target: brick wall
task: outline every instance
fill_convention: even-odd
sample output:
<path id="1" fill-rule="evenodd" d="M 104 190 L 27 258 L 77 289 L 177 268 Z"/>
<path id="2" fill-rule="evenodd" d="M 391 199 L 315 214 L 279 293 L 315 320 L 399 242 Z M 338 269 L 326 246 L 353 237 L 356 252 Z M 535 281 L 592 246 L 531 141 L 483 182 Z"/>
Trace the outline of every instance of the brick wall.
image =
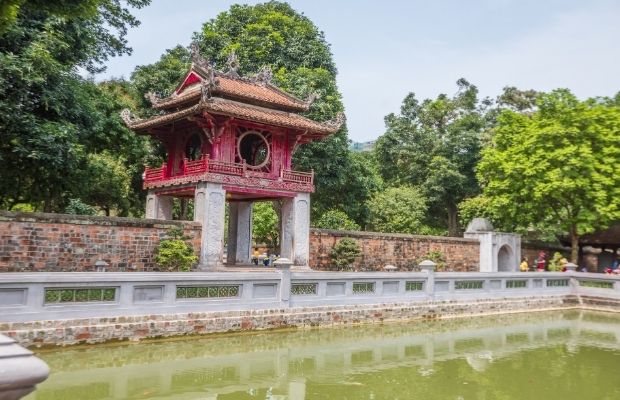
<path id="1" fill-rule="evenodd" d="M 454 271 L 479 271 L 479 241 L 472 239 L 446 237 L 347 231 L 341 231 L 317 229 L 313 228 L 310 232 L 310 265 L 312 269 L 327 270 L 331 269 L 331 262 L 330 253 L 334 245 L 344 237 L 350 237 L 357 241 L 363 254 L 355 261 L 353 268 L 357 270 L 380 270 L 386 265 L 394 265 L 400 270 L 409 270 L 415 262 L 426 258 L 429 252 L 440 252 L 445 262 L 445 267 L 437 270 Z"/>
<path id="2" fill-rule="evenodd" d="M 170 228 L 182 227 L 197 251 L 200 246 L 201 225 L 197 223 L 126 218 L 82 216 L 59 214 L 29 213 L 20 213 L 0 211 L 0 272 L 27 271 L 87 271 L 92 270 L 97 260 L 104 260 L 109 264 L 107 271 L 125 270 L 129 271 L 151 270 L 154 266 L 154 248 Z"/>

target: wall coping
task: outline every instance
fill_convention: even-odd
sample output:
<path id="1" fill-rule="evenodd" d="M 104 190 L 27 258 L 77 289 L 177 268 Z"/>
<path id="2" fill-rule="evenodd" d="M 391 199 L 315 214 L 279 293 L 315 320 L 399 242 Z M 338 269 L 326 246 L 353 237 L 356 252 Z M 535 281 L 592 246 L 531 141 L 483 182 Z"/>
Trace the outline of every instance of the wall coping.
<path id="1" fill-rule="evenodd" d="M 449 242 L 473 244 L 478 244 L 480 240 L 472 238 L 449 237 L 445 236 L 421 235 L 417 235 L 397 233 L 369 232 L 370 231 L 356 231 L 338 230 L 315 228 L 310 228 L 311 233 L 319 235 L 340 237 L 363 238 L 399 239 L 405 241 L 426 241 Z"/>
<path id="2" fill-rule="evenodd" d="M 193 230 L 200 230 L 202 225 L 198 222 L 149 219 L 118 217 L 94 216 L 52 213 L 43 213 L 0 211 L 0 222 L 19 222 L 42 223 L 58 223 L 78 225 L 89 225 L 112 226 L 152 228 L 167 229 L 175 227 L 180 227 Z"/>

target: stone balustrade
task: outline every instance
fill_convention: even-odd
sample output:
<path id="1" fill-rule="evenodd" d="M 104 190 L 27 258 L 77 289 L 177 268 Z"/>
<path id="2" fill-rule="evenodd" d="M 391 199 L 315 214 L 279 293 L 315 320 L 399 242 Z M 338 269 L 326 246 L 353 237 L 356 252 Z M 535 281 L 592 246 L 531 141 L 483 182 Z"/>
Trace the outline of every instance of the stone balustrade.
<path id="1" fill-rule="evenodd" d="M 279 265 L 277 269 L 263 272 L 129 273 L 103 272 L 81 273 L 0 273 L 0 323 L 83 318 L 95 318 L 202 312 L 242 311 L 331 306 L 370 305 L 453 300 L 468 301 L 536 296 L 585 295 L 620 299 L 620 276 L 573 272 L 479 273 L 435 273 L 432 265 L 422 265 L 424 272 L 345 272 L 291 271 L 288 265 Z"/>

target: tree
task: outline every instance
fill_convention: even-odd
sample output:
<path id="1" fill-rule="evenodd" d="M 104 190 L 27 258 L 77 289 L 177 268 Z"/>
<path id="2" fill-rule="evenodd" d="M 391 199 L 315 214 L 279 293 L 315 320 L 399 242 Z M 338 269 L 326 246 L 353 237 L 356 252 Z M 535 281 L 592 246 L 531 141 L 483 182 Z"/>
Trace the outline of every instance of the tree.
<path id="1" fill-rule="evenodd" d="M 102 71 L 102 63 L 112 56 L 131 53 L 131 49 L 126 45 L 125 35 L 129 26 L 139 24 L 119 0 L 92 0 L 81 3 L 79 7 L 71 7 L 72 1 L 61 2 L 23 1 L 11 3 L 11 16 L 0 30 L 0 159 L 4 171 L 0 179 L 0 206 L 10 208 L 19 203 L 32 203 L 46 211 L 61 211 L 70 199 L 83 190 L 84 183 L 81 179 L 87 164 L 87 154 L 103 150 L 102 146 L 117 138 L 107 122 L 121 124 L 120 117 L 108 113 L 109 109 L 102 108 L 100 88 L 92 82 L 84 79 L 76 72 L 79 66 L 90 72 Z M 122 3 L 135 8 L 148 4 L 148 0 L 128 0 Z"/>
<path id="2" fill-rule="evenodd" d="M 484 149 L 478 169 L 478 176 L 484 189 L 483 195 L 508 214 L 523 228 L 539 223 L 558 224 L 557 234 L 567 233 L 571 240 L 571 262 L 577 262 L 579 238 L 583 234 L 607 227 L 609 223 L 620 218 L 620 107 L 610 99 L 589 99 L 581 102 L 567 89 L 560 89 L 547 94 L 540 95 L 537 101 L 537 111 L 527 115 L 505 109 L 498 117 L 498 124 L 493 132 L 491 145 Z"/>
<path id="3" fill-rule="evenodd" d="M 267 244 L 271 249 L 275 249 L 277 247 L 279 238 L 278 217 L 274 208 L 272 202 L 255 202 L 253 205 L 253 220 L 252 233 L 254 241 L 256 244 L 262 243 Z"/>
<path id="4" fill-rule="evenodd" d="M 346 213 L 340 210 L 333 209 L 325 212 L 321 216 L 314 225 L 315 227 L 324 229 L 343 230 L 360 230 L 360 226 L 348 217 Z"/>
<path id="5" fill-rule="evenodd" d="M 104 152 L 97 154 L 90 154 L 86 157 L 88 161 L 87 165 L 85 181 L 87 184 L 83 198 L 87 204 L 98 206 L 104 211 L 106 216 L 110 216 L 111 209 L 115 209 L 119 211 L 119 215 L 127 215 L 129 206 L 129 196 L 131 181 L 130 175 L 122 159 L 113 157 L 109 152 Z"/>
<path id="6" fill-rule="evenodd" d="M 427 210 L 427 201 L 421 190 L 417 188 L 404 186 L 402 187 L 392 187 L 375 194 L 368 204 L 370 211 L 370 228 L 376 231 L 394 233 L 407 233 L 411 234 L 420 233 L 428 233 L 428 228 L 424 226 L 424 222 Z"/>
<path id="7" fill-rule="evenodd" d="M 451 98 L 443 93 L 434 100 L 427 99 L 420 103 L 412 92 L 404 99 L 399 115 L 389 114 L 385 119 L 387 129 L 385 134 L 378 139 L 374 151 L 381 174 L 386 183 L 393 186 L 406 185 L 419 187 L 427 198 L 429 211 L 427 223 L 436 228 L 448 228 L 449 234 L 454 236 L 459 233 L 458 204 L 465 198 L 475 196 L 479 191 L 474 169 L 479 159 L 481 133 L 485 126 L 484 110 L 488 102 L 479 103 L 477 96 L 477 88 L 461 78 L 457 83 L 458 92 Z"/>

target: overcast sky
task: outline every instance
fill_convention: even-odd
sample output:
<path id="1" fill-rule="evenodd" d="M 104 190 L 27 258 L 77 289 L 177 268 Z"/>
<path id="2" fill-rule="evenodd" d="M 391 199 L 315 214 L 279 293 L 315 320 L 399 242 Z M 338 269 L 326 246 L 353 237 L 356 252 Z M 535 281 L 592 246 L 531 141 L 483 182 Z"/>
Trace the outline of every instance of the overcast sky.
<path id="1" fill-rule="evenodd" d="M 325 35 L 331 46 L 338 70 L 338 83 L 345 105 L 350 138 L 355 141 L 373 140 L 384 132 L 383 116 L 391 112 L 398 112 L 402 100 L 411 90 L 420 98 L 434 97 L 440 93 L 454 94 L 458 77 L 463 77 L 479 87 L 482 96 L 495 97 L 504 86 L 511 85 L 524 89 L 549 90 L 560 87 L 567 87 L 580 97 L 613 95 L 620 90 L 620 0 L 439 0 L 435 1 L 379 0 L 291 0 L 290 4 L 311 19 Z M 155 62 L 165 50 L 178 44 L 189 45 L 193 31 L 198 31 L 202 24 L 235 3 L 257 3 L 253 1 L 208 0 L 153 0 L 151 5 L 134 13 L 143 23 L 128 33 L 129 44 L 134 50 L 133 55 L 112 59 L 108 64 L 108 71 L 97 78 L 129 77 L 135 66 Z"/>

